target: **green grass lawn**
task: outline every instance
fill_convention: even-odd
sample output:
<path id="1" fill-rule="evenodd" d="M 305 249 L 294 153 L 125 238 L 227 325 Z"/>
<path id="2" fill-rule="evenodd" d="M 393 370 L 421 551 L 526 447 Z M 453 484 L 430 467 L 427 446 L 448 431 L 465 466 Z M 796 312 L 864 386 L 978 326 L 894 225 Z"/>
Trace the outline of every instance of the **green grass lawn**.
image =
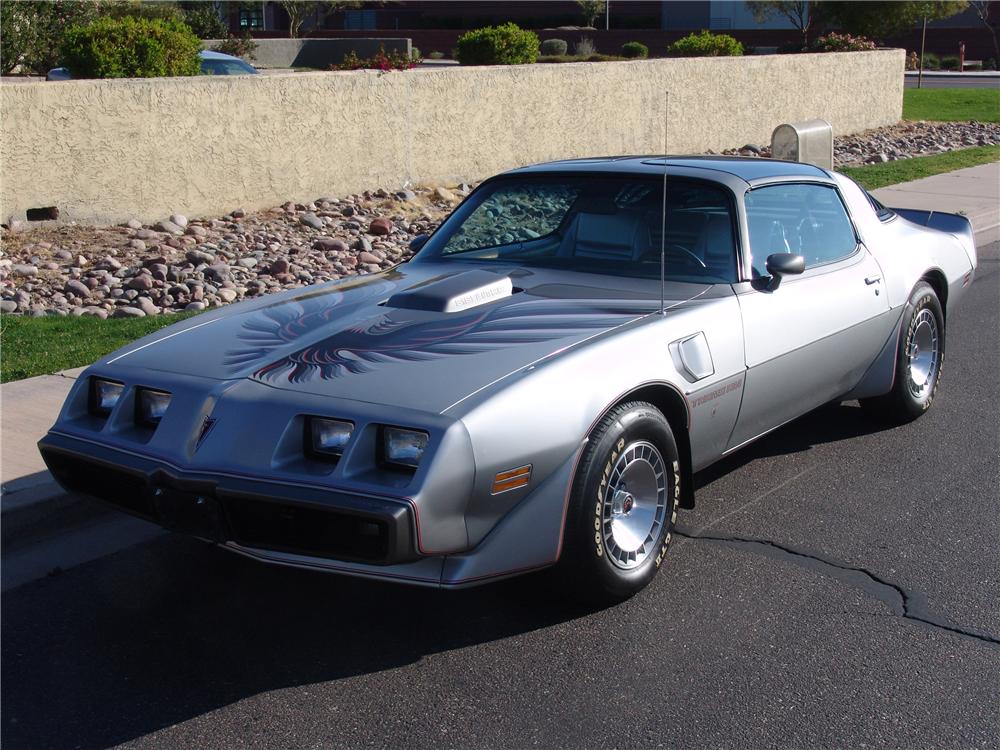
<path id="1" fill-rule="evenodd" d="M 0 321 L 0 382 L 6 382 L 91 364 L 100 357 L 160 328 L 190 316 L 186 315 L 161 315 L 144 317 L 101 320 L 95 317 L 48 317 L 38 318 L 3 315 Z"/>
<path id="2" fill-rule="evenodd" d="M 987 146 L 962 149 L 945 153 L 856 167 L 845 167 L 838 170 L 852 178 L 868 190 L 873 189 L 1000 160 L 1000 145 Z"/>
<path id="3" fill-rule="evenodd" d="M 959 89 L 930 88 L 926 89 L 904 89 L 903 118 L 907 120 L 958 121 L 1000 122 L 1000 89 L 994 88 L 972 89 Z"/>

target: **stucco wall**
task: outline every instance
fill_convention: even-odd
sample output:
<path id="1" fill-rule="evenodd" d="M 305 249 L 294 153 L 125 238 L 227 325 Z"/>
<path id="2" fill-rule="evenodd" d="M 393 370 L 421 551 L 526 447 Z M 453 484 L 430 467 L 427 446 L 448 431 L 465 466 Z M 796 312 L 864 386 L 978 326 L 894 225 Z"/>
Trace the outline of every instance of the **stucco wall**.
<path id="1" fill-rule="evenodd" d="M 668 153 L 685 153 L 767 142 L 776 124 L 820 117 L 830 121 L 838 134 L 894 123 L 901 117 L 904 52 L 891 50 L 879 52 L 660 60 L 597 64 L 572 64 L 413 70 L 405 73 L 343 72 L 260 76 L 20 84 L 1 86 L 0 216 L 22 218 L 27 207 L 58 206 L 63 219 L 115 222 L 134 217 L 152 221 L 176 211 L 192 216 L 265 206 L 378 187 L 395 188 L 406 182 L 451 182 L 481 178 L 516 165 L 575 156 L 663 152 L 664 90 L 670 90 Z"/>

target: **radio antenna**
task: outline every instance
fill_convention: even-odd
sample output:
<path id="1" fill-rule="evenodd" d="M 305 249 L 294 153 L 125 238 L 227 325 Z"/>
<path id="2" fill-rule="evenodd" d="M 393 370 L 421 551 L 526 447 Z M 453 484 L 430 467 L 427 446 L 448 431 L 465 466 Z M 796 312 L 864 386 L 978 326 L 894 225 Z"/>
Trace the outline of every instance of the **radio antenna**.
<path id="1" fill-rule="evenodd" d="M 665 316 L 665 265 L 667 226 L 666 227 L 667 209 L 667 151 L 669 120 L 669 91 L 665 91 L 664 129 L 663 170 L 663 190 L 661 230 L 660 277 L 660 314 Z"/>

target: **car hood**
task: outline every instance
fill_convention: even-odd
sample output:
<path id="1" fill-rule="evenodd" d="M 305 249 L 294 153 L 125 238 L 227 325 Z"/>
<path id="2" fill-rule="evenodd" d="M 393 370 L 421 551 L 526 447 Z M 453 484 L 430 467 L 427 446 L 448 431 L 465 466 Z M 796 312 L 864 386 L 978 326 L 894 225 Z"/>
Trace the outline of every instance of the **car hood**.
<path id="1" fill-rule="evenodd" d="M 528 365 L 656 311 L 659 307 L 658 284 L 653 295 L 649 282 L 513 266 L 486 270 L 459 262 L 406 264 L 382 273 L 312 287 L 235 305 L 158 332 L 106 358 L 101 364 L 200 376 L 220 380 L 250 378 L 272 387 L 438 412 L 468 395 Z M 669 285 L 668 300 L 675 303 L 697 296 L 705 287 L 686 284 Z"/>

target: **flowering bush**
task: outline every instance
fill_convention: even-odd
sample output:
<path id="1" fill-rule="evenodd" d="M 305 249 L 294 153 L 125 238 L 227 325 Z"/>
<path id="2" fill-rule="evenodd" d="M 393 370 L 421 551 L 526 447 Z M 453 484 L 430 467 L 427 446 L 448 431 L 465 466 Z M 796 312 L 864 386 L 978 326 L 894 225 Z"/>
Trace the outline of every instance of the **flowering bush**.
<path id="1" fill-rule="evenodd" d="M 251 35 L 249 31 L 245 31 L 243 36 L 234 36 L 227 33 L 212 49 L 218 52 L 252 60 L 256 58 L 255 54 L 258 47 L 258 44 Z"/>
<path id="2" fill-rule="evenodd" d="M 386 53 L 384 46 L 380 46 L 379 52 L 370 58 L 360 58 L 353 50 L 347 54 L 339 66 L 333 65 L 330 69 L 348 70 L 371 69 L 384 72 L 408 70 L 417 66 L 421 60 L 417 55 L 409 56 L 397 50 Z"/>
<path id="3" fill-rule="evenodd" d="M 667 55 L 679 57 L 717 56 L 742 56 L 744 52 L 742 44 L 732 36 L 724 34 L 713 34 L 706 30 L 702 30 L 699 34 L 691 34 L 670 45 L 667 50 Z"/>
<path id="4" fill-rule="evenodd" d="M 841 34 L 834 31 L 818 38 L 812 46 L 812 50 L 817 52 L 871 51 L 877 48 L 873 41 L 862 36 L 853 36 L 849 34 Z"/>

